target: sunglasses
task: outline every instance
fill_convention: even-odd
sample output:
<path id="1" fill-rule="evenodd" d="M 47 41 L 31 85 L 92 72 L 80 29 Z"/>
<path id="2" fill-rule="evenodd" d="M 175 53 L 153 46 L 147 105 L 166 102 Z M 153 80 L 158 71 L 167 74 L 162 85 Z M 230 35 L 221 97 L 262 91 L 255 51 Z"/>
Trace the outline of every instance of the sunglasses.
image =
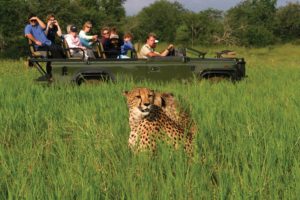
<path id="1" fill-rule="evenodd" d="M 109 32 L 103 32 L 104 36 L 105 35 L 109 34 Z"/>
<path id="2" fill-rule="evenodd" d="M 30 22 L 37 22 L 37 20 L 30 20 Z"/>

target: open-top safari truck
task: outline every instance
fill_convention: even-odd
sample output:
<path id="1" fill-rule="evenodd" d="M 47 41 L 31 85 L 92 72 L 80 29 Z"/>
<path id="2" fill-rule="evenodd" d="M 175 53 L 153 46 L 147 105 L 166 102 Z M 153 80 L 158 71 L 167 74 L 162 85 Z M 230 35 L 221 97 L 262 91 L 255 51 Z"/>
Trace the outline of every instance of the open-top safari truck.
<path id="1" fill-rule="evenodd" d="M 48 52 L 37 52 L 31 49 L 31 54 L 28 60 L 30 66 L 37 68 L 42 75 L 46 75 L 46 72 L 44 68 L 47 62 L 51 62 L 53 78 L 54 81 L 71 82 L 78 84 L 88 81 L 118 81 L 126 79 L 141 80 L 149 79 L 150 80 L 167 81 L 175 79 L 179 80 L 200 79 L 204 79 L 214 77 L 224 77 L 234 81 L 242 79 L 245 75 L 245 62 L 243 58 L 226 58 L 222 57 L 222 53 L 214 58 L 205 58 L 205 53 L 196 50 L 191 48 L 186 48 L 182 49 L 181 53 L 175 56 L 147 58 L 138 58 L 137 54 L 132 51 L 130 59 L 107 59 L 101 47 L 98 50 L 98 58 L 89 60 L 84 59 L 84 57 L 71 57 L 69 53 L 69 49 L 65 48 L 67 58 L 59 59 L 49 59 L 45 54 Z M 193 58 L 186 56 L 186 51 L 190 54 L 196 54 L 196 58 Z"/>

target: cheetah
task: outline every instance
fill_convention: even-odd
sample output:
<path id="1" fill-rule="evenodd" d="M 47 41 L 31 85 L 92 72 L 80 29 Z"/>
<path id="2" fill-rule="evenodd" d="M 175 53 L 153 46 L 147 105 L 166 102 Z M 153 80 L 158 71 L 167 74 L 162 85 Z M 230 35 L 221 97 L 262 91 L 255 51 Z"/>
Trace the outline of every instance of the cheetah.
<path id="1" fill-rule="evenodd" d="M 190 130 L 193 136 L 194 135 L 195 135 L 197 129 L 195 123 L 190 116 L 188 110 L 181 107 L 179 105 L 178 101 L 177 101 L 172 93 L 163 93 L 157 92 L 156 91 L 155 96 L 154 104 L 162 108 L 166 115 L 186 130 Z"/>
<path id="2" fill-rule="evenodd" d="M 189 152 L 191 152 L 192 134 L 189 132 L 185 132 L 184 128 L 178 124 L 172 119 L 163 111 L 162 107 L 154 104 L 156 94 L 153 90 L 146 88 L 135 88 L 130 91 L 126 91 L 122 94 L 126 97 L 129 110 L 129 124 L 131 129 L 128 144 L 131 149 L 139 151 L 145 149 L 150 149 L 155 150 L 156 146 L 156 140 L 159 139 L 166 140 L 170 143 L 172 143 L 174 147 L 178 147 L 180 141 L 184 141 L 185 149 Z"/>

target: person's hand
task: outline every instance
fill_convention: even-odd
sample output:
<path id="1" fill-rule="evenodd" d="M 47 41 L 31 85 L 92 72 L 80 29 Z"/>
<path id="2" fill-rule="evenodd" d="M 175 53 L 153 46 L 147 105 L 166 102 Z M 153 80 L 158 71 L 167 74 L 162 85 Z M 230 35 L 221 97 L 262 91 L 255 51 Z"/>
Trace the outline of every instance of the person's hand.
<path id="1" fill-rule="evenodd" d="M 173 49 L 174 47 L 174 45 L 172 44 L 170 44 L 167 49 L 169 51 Z"/>
<path id="2" fill-rule="evenodd" d="M 58 22 L 59 21 L 55 20 L 53 22 L 54 25 L 58 26 Z"/>
<path id="3" fill-rule="evenodd" d="M 82 50 L 86 50 L 86 47 L 82 46 L 81 48 Z"/>
<path id="4" fill-rule="evenodd" d="M 93 35 L 93 39 L 95 42 L 98 38 L 98 35 Z"/>
<path id="5" fill-rule="evenodd" d="M 42 46 L 42 43 L 40 41 L 36 40 L 35 43 L 36 45 L 41 46 Z"/>
<path id="6" fill-rule="evenodd" d="M 98 39 L 98 35 L 93 35 L 93 40 L 97 40 Z"/>
<path id="7" fill-rule="evenodd" d="M 52 23 L 53 22 L 49 20 L 47 23 L 47 27 L 51 27 L 50 26 Z"/>
<path id="8" fill-rule="evenodd" d="M 32 18 L 31 16 L 30 21 L 32 20 L 36 20 L 39 19 L 35 16 L 33 17 Z"/>

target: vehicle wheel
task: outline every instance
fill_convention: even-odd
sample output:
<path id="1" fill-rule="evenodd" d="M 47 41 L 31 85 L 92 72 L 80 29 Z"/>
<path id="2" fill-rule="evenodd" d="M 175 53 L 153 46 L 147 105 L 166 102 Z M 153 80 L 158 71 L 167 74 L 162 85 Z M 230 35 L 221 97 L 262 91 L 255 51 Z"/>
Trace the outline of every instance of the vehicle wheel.
<path id="1" fill-rule="evenodd" d="M 213 83 L 217 83 L 225 80 L 228 80 L 228 77 L 220 76 L 213 76 L 209 77 L 206 79 Z"/>
<path id="2" fill-rule="evenodd" d="M 205 76 L 202 76 L 201 80 L 202 79 L 207 80 L 213 83 L 217 83 L 221 81 L 228 80 L 232 80 L 232 78 L 230 76 L 218 74 L 209 74 Z"/>
<path id="3" fill-rule="evenodd" d="M 201 80 L 202 79 L 209 80 L 211 82 L 216 83 L 224 80 L 229 81 L 227 80 L 234 81 L 234 77 L 232 73 L 226 72 L 204 72 L 199 75 Z"/>
<path id="4" fill-rule="evenodd" d="M 103 73 L 81 73 L 76 77 L 75 81 L 77 85 L 87 84 L 92 85 L 100 84 L 110 82 L 114 82 L 114 80 L 109 74 Z"/>

